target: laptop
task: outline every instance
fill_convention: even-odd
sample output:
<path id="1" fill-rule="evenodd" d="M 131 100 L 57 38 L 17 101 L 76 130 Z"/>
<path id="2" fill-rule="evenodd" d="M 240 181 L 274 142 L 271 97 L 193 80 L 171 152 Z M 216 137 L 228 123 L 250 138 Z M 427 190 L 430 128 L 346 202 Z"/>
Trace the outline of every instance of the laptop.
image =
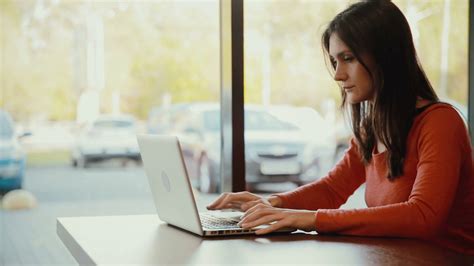
<path id="1" fill-rule="evenodd" d="M 160 219 L 174 226 L 202 236 L 216 236 L 231 235 L 254 234 L 255 231 L 266 226 L 264 225 L 250 229 L 243 229 L 237 225 L 242 214 L 241 212 L 210 211 L 204 212 L 199 212 L 196 204 L 191 185 L 186 169 L 178 138 L 176 136 L 154 135 L 138 135 L 137 138 L 145 172 L 149 182 L 157 212 Z M 284 232 L 288 232 L 293 231 L 293 229 L 285 229 Z"/>

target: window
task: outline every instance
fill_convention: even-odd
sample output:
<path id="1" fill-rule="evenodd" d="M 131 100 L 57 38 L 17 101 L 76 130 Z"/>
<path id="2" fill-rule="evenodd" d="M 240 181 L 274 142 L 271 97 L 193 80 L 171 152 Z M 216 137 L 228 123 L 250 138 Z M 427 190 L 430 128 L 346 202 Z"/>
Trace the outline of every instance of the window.
<path id="1" fill-rule="evenodd" d="M 26 136 L 13 143 L 25 152 L 15 151 L 16 171 L 22 175 L 21 183 L 12 183 L 16 188 L 19 184 L 37 198 L 39 207 L 17 219 L 16 213 L 0 212 L 1 228 L 0 243 L 12 243 L 1 247 L 0 260 L 6 263 L 65 264 L 75 263 L 52 230 L 56 217 L 64 216 L 155 213 L 147 179 L 141 165 L 136 140 L 136 133 L 169 134 L 182 113 L 212 103 L 219 113 L 220 85 L 219 52 L 219 1 L 78 1 L 0 0 L 1 39 L 0 109 L 13 116 L 16 137 L 30 131 L 32 136 Z M 204 175 L 206 167 L 214 167 L 206 172 L 218 179 L 219 151 L 219 136 L 184 129 L 177 133 L 189 158 L 186 162 L 197 191 L 203 182 L 199 182 L 199 174 Z M 8 131 L 2 122 L 1 132 Z M 24 232 L 28 239 L 21 237 L 19 231 Z M 25 247 L 26 251 L 17 251 L 17 247 Z M 212 152 L 205 152 L 209 143 Z M 19 218 L 23 227 L 17 229 Z M 26 160 L 17 160 L 25 154 Z"/>
<path id="2" fill-rule="evenodd" d="M 341 97 L 336 82 L 332 79 L 324 60 L 321 45 L 321 36 L 325 27 L 334 16 L 354 1 L 262 1 L 246 0 L 244 6 L 245 26 L 244 30 L 245 38 L 245 105 L 259 105 L 279 119 L 299 128 L 299 135 L 289 131 L 268 131 L 265 136 L 256 136 L 252 130 L 246 127 L 246 150 L 255 151 L 253 155 L 247 152 L 246 165 L 248 187 L 258 190 L 261 183 L 281 184 L 272 186 L 270 190 L 287 190 L 304 183 L 310 182 L 325 175 L 341 157 L 346 148 L 351 132 L 340 112 Z M 420 1 L 394 1 L 409 20 L 420 61 L 435 90 L 442 100 L 453 104 L 467 118 L 468 86 L 468 1 Z M 300 144 L 301 148 L 296 153 L 287 147 Z M 274 154 L 270 159 L 260 156 L 260 154 Z M 295 169 L 291 174 L 288 169 Z"/>

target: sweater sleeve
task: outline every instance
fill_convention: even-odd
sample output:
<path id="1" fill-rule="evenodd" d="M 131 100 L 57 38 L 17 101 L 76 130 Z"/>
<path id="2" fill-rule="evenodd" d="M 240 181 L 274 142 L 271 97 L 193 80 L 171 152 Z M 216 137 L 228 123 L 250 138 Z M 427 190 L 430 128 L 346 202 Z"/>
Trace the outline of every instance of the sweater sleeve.
<path id="1" fill-rule="evenodd" d="M 359 155 L 355 141 L 352 138 L 350 145 L 343 158 L 325 177 L 286 193 L 277 194 L 282 200 L 282 208 L 303 209 L 311 210 L 324 209 L 336 209 L 346 202 L 348 198 L 361 184 L 365 182 L 365 167 Z"/>
<path id="2" fill-rule="evenodd" d="M 418 157 L 417 172 L 414 184 L 407 201 L 399 203 L 363 209 L 343 210 L 317 210 L 316 215 L 316 231 L 323 233 L 335 233 L 351 235 L 410 237 L 429 238 L 438 232 L 440 228 L 447 218 L 456 193 L 463 156 L 468 151 L 466 147 L 467 131 L 462 120 L 454 110 L 441 109 L 433 111 L 433 115 L 427 116 L 421 125 L 420 134 L 417 141 Z"/>

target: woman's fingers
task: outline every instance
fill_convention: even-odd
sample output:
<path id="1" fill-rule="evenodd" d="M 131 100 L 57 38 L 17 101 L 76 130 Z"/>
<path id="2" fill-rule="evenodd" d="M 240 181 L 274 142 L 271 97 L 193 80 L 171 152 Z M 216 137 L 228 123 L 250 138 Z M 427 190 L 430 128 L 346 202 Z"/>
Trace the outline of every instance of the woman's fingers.
<path id="1" fill-rule="evenodd" d="M 244 192 L 230 193 L 224 193 L 219 196 L 214 202 L 207 206 L 207 209 L 212 210 L 216 210 L 226 208 L 226 206 L 230 203 L 237 205 L 238 208 L 240 208 L 241 204 L 248 201 L 259 199 L 259 196 L 253 194 L 245 191 Z"/>
<path id="2" fill-rule="evenodd" d="M 280 214 L 281 212 L 280 210 L 270 207 L 262 207 L 264 208 L 252 209 L 255 210 L 251 213 L 247 213 L 242 217 L 240 223 L 239 221 L 239 225 L 243 226 L 245 224 L 250 224 L 259 219 L 263 217 L 275 214 Z"/>
<path id="3" fill-rule="evenodd" d="M 270 205 L 265 199 L 259 199 L 255 200 L 246 202 L 241 205 L 241 210 L 244 212 L 248 211 L 251 208 L 261 203 L 262 204 L 271 206 Z"/>
<path id="4" fill-rule="evenodd" d="M 254 205 L 246 210 L 244 214 L 241 218 L 242 219 L 244 219 L 250 215 L 254 214 L 253 213 L 262 209 L 275 209 L 275 208 L 260 202 L 259 202 Z"/>
<path id="5" fill-rule="evenodd" d="M 254 200 L 256 201 L 251 201 L 241 204 L 241 210 L 245 212 L 246 211 L 250 208 L 254 206 L 256 203 L 257 205 L 258 200 Z"/>
<path id="6" fill-rule="evenodd" d="M 280 229 L 284 227 L 301 229 L 307 231 L 311 231 L 315 229 L 315 211 L 310 211 L 296 210 L 282 209 L 268 206 L 264 204 L 257 204 L 257 205 L 249 209 L 242 218 L 238 225 L 244 228 L 253 228 L 265 224 L 269 225 L 266 227 L 256 231 L 257 234 L 265 234 Z"/>
<path id="7" fill-rule="evenodd" d="M 281 219 L 281 215 L 278 213 L 266 213 L 268 214 L 263 214 L 258 218 L 251 221 L 245 221 L 241 222 L 240 226 L 243 228 L 247 229 L 248 228 L 252 228 L 261 225 L 265 224 L 269 224 L 273 222 L 278 221 Z"/>
<path id="8" fill-rule="evenodd" d="M 290 227 L 290 224 L 287 219 L 282 219 L 270 225 L 269 226 L 262 229 L 257 230 L 255 233 L 258 235 L 260 235 L 270 233 L 286 227 Z"/>
<path id="9" fill-rule="evenodd" d="M 211 210 L 218 209 L 217 207 L 221 205 L 224 205 L 228 203 L 226 200 L 230 193 L 222 193 L 216 200 L 207 206 L 207 209 Z"/>
<path id="10" fill-rule="evenodd" d="M 234 193 L 222 193 L 216 201 L 210 204 L 210 205 L 206 207 L 211 210 L 216 210 L 226 208 L 226 206 L 230 203 L 236 203 L 240 200 L 237 199 L 241 196 Z"/>

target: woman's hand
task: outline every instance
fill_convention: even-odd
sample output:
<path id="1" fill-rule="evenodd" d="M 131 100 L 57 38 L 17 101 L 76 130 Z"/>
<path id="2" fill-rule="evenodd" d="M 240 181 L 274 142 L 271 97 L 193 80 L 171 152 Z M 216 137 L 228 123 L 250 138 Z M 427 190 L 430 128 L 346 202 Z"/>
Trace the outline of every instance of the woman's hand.
<path id="1" fill-rule="evenodd" d="M 281 200 L 276 196 L 272 196 L 267 199 L 261 196 L 245 191 L 244 192 L 230 193 L 224 193 L 219 196 L 215 201 L 207 206 L 207 209 L 212 210 L 226 209 L 229 208 L 234 209 L 238 209 L 245 212 L 252 207 L 258 204 L 265 205 L 270 207 L 275 206 L 281 206 Z"/>
<path id="2" fill-rule="evenodd" d="M 311 231 L 315 230 L 316 215 L 315 211 L 284 209 L 272 207 L 265 204 L 257 204 L 248 210 L 243 216 L 239 224 L 242 228 L 247 229 L 255 227 L 260 225 L 269 224 L 269 226 L 265 228 L 257 230 L 255 234 L 264 234 L 272 232 L 282 228 L 290 228 L 299 229 L 307 231 Z"/>

